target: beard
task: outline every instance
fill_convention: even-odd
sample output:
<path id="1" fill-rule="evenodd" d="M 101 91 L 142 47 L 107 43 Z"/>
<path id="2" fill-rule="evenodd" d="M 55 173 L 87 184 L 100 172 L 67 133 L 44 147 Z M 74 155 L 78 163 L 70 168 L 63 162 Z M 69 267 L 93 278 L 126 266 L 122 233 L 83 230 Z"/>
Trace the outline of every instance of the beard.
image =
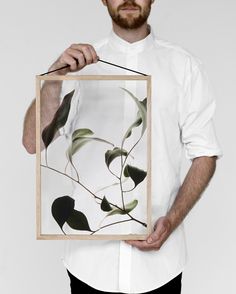
<path id="1" fill-rule="evenodd" d="M 108 11 L 113 21 L 120 27 L 126 29 L 136 29 L 142 26 L 147 20 L 149 16 L 151 9 L 151 0 L 150 0 L 148 4 L 144 7 L 143 8 L 135 3 L 135 1 L 125 1 L 127 2 L 123 4 L 119 6 L 118 6 L 116 10 L 112 8 L 107 1 L 107 5 Z M 136 12 L 126 13 L 126 17 L 124 17 L 120 14 L 120 10 L 130 6 L 138 9 L 139 13 L 138 16 L 135 16 Z"/>

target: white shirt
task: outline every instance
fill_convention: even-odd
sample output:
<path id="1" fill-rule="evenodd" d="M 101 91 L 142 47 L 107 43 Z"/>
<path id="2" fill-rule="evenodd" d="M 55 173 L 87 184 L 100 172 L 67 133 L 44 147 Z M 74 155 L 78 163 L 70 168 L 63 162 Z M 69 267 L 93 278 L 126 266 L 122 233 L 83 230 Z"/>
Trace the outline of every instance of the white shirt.
<path id="1" fill-rule="evenodd" d="M 109 36 L 93 45 L 99 57 L 104 60 L 151 75 L 152 79 L 152 218 L 153 224 L 159 217 L 164 216 L 173 203 L 181 183 L 180 178 L 180 170 L 183 149 L 185 152 L 185 156 L 191 160 L 196 157 L 217 155 L 219 159 L 223 154 L 217 139 L 213 122 L 213 117 L 216 105 L 210 82 L 201 61 L 191 53 L 177 45 L 157 38 L 151 27 L 151 33 L 145 38 L 134 43 L 130 43 L 122 39 L 111 30 Z M 153 290 L 165 284 L 183 271 L 188 259 L 185 236 L 184 225 L 182 222 L 175 230 L 158 251 L 142 251 L 135 247 L 119 240 L 66 240 L 62 260 L 66 268 L 76 277 L 98 290 L 109 292 L 142 293 Z M 71 109 L 66 125 L 60 129 L 60 133 L 67 135 L 79 126 L 79 122 L 85 118 L 86 110 L 84 101 L 73 99 Z M 129 71 L 98 62 L 82 69 L 78 74 L 134 74 Z M 68 87 L 63 85 L 61 97 L 69 91 Z"/>

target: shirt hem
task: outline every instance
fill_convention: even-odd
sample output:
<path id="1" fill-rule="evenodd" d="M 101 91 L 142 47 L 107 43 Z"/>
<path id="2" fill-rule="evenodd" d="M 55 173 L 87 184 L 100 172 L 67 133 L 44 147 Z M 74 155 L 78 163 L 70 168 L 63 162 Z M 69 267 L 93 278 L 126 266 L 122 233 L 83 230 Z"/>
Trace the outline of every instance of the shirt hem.
<path id="1" fill-rule="evenodd" d="M 188 262 L 188 258 L 181 267 L 172 275 L 171 276 L 168 280 L 163 283 L 157 285 L 153 288 L 151 288 L 147 290 L 143 290 L 136 292 L 135 291 L 129 292 L 123 292 L 121 293 L 132 294 L 137 294 L 148 293 L 158 289 L 159 288 L 163 286 L 179 275 L 180 273 L 184 271 Z M 110 293 L 120 293 L 120 290 L 105 290 L 100 288 L 96 288 L 93 284 L 89 284 L 87 280 L 83 280 L 76 274 L 70 269 L 69 265 L 65 262 L 64 258 L 61 258 L 62 262 L 67 270 L 71 272 L 75 277 L 79 279 L 85 283 L 89 286 L 97 290 Z"/>

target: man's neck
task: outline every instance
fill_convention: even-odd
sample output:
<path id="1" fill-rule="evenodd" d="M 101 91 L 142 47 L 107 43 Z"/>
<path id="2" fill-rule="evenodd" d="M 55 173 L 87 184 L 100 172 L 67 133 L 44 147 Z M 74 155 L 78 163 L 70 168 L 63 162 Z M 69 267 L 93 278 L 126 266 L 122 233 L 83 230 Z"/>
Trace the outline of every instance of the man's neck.
<path id="1" fill-rule="evenodd" d="M 130 43 L 133 43 L 143 39 L 147 37 L 147 36 L 150 32 L 149 27 L 147 23 L 145 23 L 140 27 L 137 29 L 124 29 L 120 27 L 115 23 L 114 22 L 112 23 L 114 32 L 121 38 Z"/>

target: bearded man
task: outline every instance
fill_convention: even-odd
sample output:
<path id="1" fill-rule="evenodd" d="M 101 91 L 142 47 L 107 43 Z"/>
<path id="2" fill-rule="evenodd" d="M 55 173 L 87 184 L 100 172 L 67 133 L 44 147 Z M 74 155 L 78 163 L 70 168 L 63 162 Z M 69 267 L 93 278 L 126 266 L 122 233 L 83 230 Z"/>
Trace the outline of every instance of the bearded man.
<path id="1" fill-rule="evenodd" d="M 216 167 L 216 160 L 222 156 L 222 152 L 218 144 L 212 119 L 215 111 L 215 100 L 213 96 L 206 72 L 201 61 L 179 45 L 157 38 L 148 20 L 154 0 L 102 0 L 103 4 L 107 9 L 112 22 L 112 29 L 107 37 L 93 44 L 75 43 L 65 50 L 49 68 L 49 72 L 69 64 L 69 67 L 60 70 L 56 73 L 62 75 L 79 71 L 83 74 L 122 74 L 130 72 L 98 62 L 99 58 L 115 63 L 127 68 L 134 69 L 152 76 L 152 207 L 153 231 L 146 240 L 66 240 L 64 255 L 62 259 L 70 279 L 71 293 L 78 293 L 82 291 L 117 293 L 166 293 L 177 294 L 181 293 L 181 283 L 182 273 L 187 261 L 187 252 L 183 221 L 187 214 L 197 201 L 212 177 Z M 61 91 L 65 93 L 69 89 L 61 88 L 61 81 L 53 82 L 47 81 L 44 86 L 44 91 L 41 98 L 42 128 L 49 124 L 59 106 Z M 24 126 L 23 143 L 27 151 L 32 154 L 36 152 L 35 127 L 35 100 L 27 111 Z M 191 166 L 183 182 L 180 182 L 181 155 L 184 147 L 186 157 L 191 161 Z M 87 110 L 83 108 L 83 112 L 76 112 L 70 116 L 70 121 L 56 135 L 71 133 L 71 128 L 77 116 L 82 120 Z M 86 107 L 82 102 L 81 107 Z"/>

